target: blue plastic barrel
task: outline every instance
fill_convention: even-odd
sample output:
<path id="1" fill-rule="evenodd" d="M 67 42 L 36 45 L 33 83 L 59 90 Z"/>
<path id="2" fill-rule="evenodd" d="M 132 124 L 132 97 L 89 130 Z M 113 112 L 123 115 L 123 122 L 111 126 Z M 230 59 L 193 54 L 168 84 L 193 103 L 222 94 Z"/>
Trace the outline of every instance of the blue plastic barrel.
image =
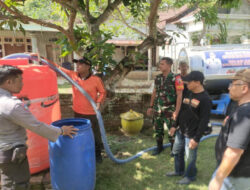
<path id="1" fill-rule="evenodd" d="M 56 142 L 49 142 L 50 168 L 51 181 L 53 190 L 94 190 L 95 186 L 96 170 L 95 151 L 94 138 L 93 133 L 91 127 L 91 122 L 86 119 L 75 118 L 73 119 L 65 119 L 53 122 L 52 125 L 57 127 L 61 127 L 64 125 L 75 125 L 73 126 L 79 129 L 77 136 L 76 134 L 73 139 L 67 136 L 60 136 Z"/>

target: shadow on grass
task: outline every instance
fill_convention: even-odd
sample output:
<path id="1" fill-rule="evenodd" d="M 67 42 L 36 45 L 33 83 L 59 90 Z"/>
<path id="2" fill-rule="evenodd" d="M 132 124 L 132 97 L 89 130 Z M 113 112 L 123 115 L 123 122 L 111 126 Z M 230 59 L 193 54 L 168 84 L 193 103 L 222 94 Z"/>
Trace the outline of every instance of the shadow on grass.
<path id="1" fill-rule="evenodd" d="M 198 157 L 197 161 L 198 173 L 197 180 L 189 185 L 180 185 L 176 184 L 182 177 L 166 177 L 164 173 L 174 170 L 174 159 L 170 155 L 170 148 L 165 149 L 163 153 L 157 156 L 153 156 L 149 153 L 146 153 L 141 157 L 131 162 L 121 165 L 116 164 L 106 157 L 103 163 L 97 165 L 97 171 L 96 190 L 168 190 L 184 190 L 188 189 L 193 190 L 205 190 L 212 174 L 215 168 L 214 148 L 215 138 L 213 138 L 205 141 L 200 144 L 198 152 Z M 133 137 L 118 136 L 112 135 L 108 135 L 108 141 L 112 150 L 113 154 L 117 156 L 121 159 L 126 158 L 144 149 L 155 145 L 154 139 L 151 137 L 140 134 L 140 135 Z"/>

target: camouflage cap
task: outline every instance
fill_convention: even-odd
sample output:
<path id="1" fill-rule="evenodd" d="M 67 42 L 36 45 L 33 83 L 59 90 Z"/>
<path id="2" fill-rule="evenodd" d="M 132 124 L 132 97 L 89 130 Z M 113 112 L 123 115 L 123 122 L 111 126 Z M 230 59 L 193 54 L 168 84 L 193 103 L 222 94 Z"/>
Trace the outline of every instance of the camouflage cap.
<path id="1" fill-rule="evenodd" d="M 242 69 L 244 70 L 240 70 L 236 72 L 236 73 L 232 78 L 232 80 L 241 80 L 245 82 L 250 83 L 250 69 Z"/>

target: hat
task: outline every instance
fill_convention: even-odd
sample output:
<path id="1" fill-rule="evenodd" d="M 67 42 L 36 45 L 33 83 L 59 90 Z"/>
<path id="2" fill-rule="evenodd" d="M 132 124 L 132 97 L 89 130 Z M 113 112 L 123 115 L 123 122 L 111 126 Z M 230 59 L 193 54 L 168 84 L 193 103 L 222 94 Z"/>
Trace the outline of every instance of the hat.
<path id="1" fill-rule="evenodd" d="M 240 70 L 236 72 L 236 73 L 232 78 L 232 80 L 241 80 L 245 82 L 250 83 L 250 69 L 242 69 L 244 70 Z"/>
<path id="2" fill-rule="evenodd" d="M 195 81 L 200 81 L 201 84 L 203 84 L 204 78 L 204 76 L 202 72 L 198 71 L 193 71 L 191 72 L 187 75 L 188 76 L 183 77 L 183 81 L 188 81 L 186 82 Z"/>
<path id="3" fill-rule="evenodd" d="M 73 59 L 73 63 L 77 63 L 86 64 L 90 66 L 91 66 L 91 61 L 84 57 L 83 58 L 77 59 Z"/>

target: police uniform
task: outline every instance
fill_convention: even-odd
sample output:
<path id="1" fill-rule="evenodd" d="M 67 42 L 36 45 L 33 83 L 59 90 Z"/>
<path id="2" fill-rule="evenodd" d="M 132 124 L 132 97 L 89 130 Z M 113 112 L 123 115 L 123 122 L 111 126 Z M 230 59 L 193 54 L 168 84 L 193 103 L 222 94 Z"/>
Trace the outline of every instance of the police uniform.
<path id="1" fill-rule="evenodd" d="M 29 167 L 26 155 L 26 142 L 27 138 L 26 133 L 26 129 L 36 133 L 52 141 L 56 141 L 61 133 L 61 129 L 48 125 L 37 120 L 29 111 L 17 97 L 13 96 L 7 91 L 1 88 L 0 89 L 0 164 L 1 180 L 2 190 L 23 189 L 25 190 L 28 189 L 28 184 L 30 176 L 29 171 Z M 25 150 L 18 156 L 23 155 L 23 158 L 19 156 L 17 160 L 13 155 L 16 151 L 14 150 Z"/>

